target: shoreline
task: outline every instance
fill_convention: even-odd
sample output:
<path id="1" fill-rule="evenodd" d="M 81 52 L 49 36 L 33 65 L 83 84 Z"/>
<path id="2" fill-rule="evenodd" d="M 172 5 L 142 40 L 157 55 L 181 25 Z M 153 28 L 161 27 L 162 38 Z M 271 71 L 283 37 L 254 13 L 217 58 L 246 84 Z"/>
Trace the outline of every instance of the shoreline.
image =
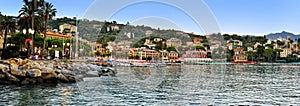
<path id="1" fill-rule="evenodd" d="M 12 59 L 5 60 L 1 60 L 0 63 L 0 84 L 19 84 L 24 85 L 28 84 L 51 83 L 74 83 L 80 81 L 84 78 L 89 77 L 112 76 L 116 74 L 116 70 L 111 67 L 104 67 L 96 65 L 91 64 L 86 62 L 65 62 L 50 60 L 51 61 L 43 60 L 33 60 L 16 58 L 12 58 Z"/>

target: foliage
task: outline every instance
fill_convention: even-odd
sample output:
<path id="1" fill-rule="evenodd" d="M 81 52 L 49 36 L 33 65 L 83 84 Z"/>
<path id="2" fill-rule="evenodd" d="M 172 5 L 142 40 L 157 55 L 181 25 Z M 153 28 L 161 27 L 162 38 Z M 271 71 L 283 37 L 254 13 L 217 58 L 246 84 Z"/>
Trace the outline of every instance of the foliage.
<path id="1" fill-rule="evenodd" d="M 64 24 L 67 23 L 72 25 L 76 25 L 76 18 L 70 19 L 72 18 L 64 17 L 62 18 L 58 18 L 55 20 L 49 20 L 49 24 L 48 24 L 51 28 L 52 29 L 58 29 L 59 31 L 59 26 Z"/>
<path id="2" fill-rule="evenodd" d="M 296 55 L 288 55 L 286 59 L 287 62 L 299 62 L 300 60 Z"/>
<path id="3" fill-rule="evenodd" d="M 270 49 L 267 49 L 264 51 L 263 56 L 267 58 L 266 62 L 267 61 L 273 61 L 272 58 L 274 55 L 273 50 L 269 48 Z"/>
<path id="4" fill-rule="evenodd" d="M 169 52 L 173 51 L 177 52 L 176 48 L 172 46 L 173 47 L 168 47 L 167 50 Z"/>
<path id="5" fill-rule="evenodd" d="M 286 42 L 278 41 L 277 40 L 277 44 L 280 46 L 283 46 L 285 43 Z"/>
<path id="6" fill-rule="evenodd" d="M 195 46 L 193 47 L 197 50 L 201 50 L 206 51 L 205 47 L 201 46 Z"/>
<path id="7" fill-rule="evenodd" d="M 100 56 L 101 53 L 98 51 L 96 51 L 95 54 L 96 56 Z"/>
<path id="8" fill-rule="evenodd" d="M 3 16 L 0 21 L 0 28 L 1 32 L 4 32 L 4 38 L 3 47 L 5 50 L 7 41 L 7 35 L 10 34 L 8 33 L 13 34 L 17 28 L 16 23 L 16 21 L 13 17 L 9 16 Z"/>
<path id="9" fill-rule="evenodd" d="M 116 38 L 116 35 L 99 35 L 97 41 L 99 43 L 103 44 L 104 47 L 108 45 L 107 43 L 109 42 L 113 42 Z"/>
<path id="10" fill-rule="evenodd" d="M 39 9 L 39 13 L 42 17 L 44 21 L 44 35 L 46 35 L 48 23 L 48 20 L 52 20 L 52 17 L 56 16 L 57 11 L 56 10 L 51 3 L 45 2 L 43 6 L 41 7 L 43 7 L 40 11 Z M 43 54 L 44 54 L 46 46 L 46 36 L 44 36 L 43 41 L 42 55 Z"/>
<path id="11" fill-rule="evenodd" d="M 15 46 L 8 46 L 7 48 L 3 49 L 2 50 L 2 54 L 1 58 L 4 59 L 15 58 L 19 57 L 19 48 Z"/>

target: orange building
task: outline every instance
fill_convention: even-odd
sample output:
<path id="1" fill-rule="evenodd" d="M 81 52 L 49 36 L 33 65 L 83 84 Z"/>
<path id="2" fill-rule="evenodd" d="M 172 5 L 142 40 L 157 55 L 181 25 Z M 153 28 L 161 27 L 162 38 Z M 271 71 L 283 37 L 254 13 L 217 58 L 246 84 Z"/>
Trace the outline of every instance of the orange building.
<path id="1" fill-rule="evenodd" d="M 170 52 L 169 53 L 168 58 L 169 62 L 176 62 L 177 61 L 179 57 L 177 52 L 173 51 L 172 51 Z"/>
<path id="2" fill-rule="evenodd" d="M 238 63 L 245 62 L 249 61 L 247 60 L 247 56 L 244 50 L 242 50 L 244 49 L 239 47 L 235 49 L 234 50 L 234 58 L 233 56 L 234 62 Z"/>

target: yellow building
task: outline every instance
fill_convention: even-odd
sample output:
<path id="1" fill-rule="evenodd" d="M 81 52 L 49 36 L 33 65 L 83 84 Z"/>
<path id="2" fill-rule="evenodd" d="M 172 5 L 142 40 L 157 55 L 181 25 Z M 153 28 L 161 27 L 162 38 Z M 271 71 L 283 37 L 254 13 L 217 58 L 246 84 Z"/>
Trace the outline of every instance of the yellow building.
<path id="1" fill-rule="evenodd" d="M 156 50 L 151 50 L 144 48 L 130 48 L 129 53 L 130 56 L 139 56 L 140 60 L 143 60 L 141 59 L 151 57 L 153 61 L 154 60 L 159 60 L 160 58 L 160 52 L 154 51 Z"/>
<path id="2" fill-rule="evenodd" d="M 280 57 L 287 57 L 287 56 L 292 54 L 292 50 L 289 48 L 283 48 L 282 50 L 284 51 L 280 52 Z"/>
<path id="3" fill-rule="evenodd" d="M 60 25 L 59 28 L 59 29 L 61 33 L 66 29 L 70 29 L 70 32 L 76 32 L 76 26 L 68 24 L 62 24 L 64 25 Z"/>
<path id="4" fill-rule="evenodd" d="M 161 56 L 161 61 L 164 62 L 168 62 L 168 54 L 169 54 L 167 50 L 162 50 L 161 52 L 160 50 Z"/>
<path id="5" fill-rule="evenodd" d="M 46 37 L 53 39 L 56 38 L 72 38 L 73 37 L 71 33 L 64 34 L 56 32 L 46 32 Z M 44 34 L 42 33 L 41 33 L 42 35 Z"/>

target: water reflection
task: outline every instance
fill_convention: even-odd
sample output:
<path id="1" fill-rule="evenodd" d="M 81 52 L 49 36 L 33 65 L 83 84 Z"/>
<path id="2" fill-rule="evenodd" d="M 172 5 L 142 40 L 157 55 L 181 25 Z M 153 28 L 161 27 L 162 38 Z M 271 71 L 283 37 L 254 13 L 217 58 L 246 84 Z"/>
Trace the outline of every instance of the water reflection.
<path id="1" fill-rule="evenodd" d="M 182 66 L 170 66 L 158 68 L 156 67 L 118 67 L 118 74 L 114 77 L 89 78 L 82 82 L 75 84 L 62 84 L 46 86 L 34 85 L 19 86 L 11 85 L 0 85 L 0 95 L 2 98 L 0 101 L 0 105 L 300 105 L 300 72 L 299 70 L 300 66 L 280 65 L 184 65 Z"/>
<path id="2" fill-rule="evenodd" d="M 151 74 L 150 68 L 148 67 L 130 67 L 132 71 L 132 72 L 135 76 L 137 78 L 140 80 L 145 80 L 145 79 L 149 78 L 149 77 Z"/>

